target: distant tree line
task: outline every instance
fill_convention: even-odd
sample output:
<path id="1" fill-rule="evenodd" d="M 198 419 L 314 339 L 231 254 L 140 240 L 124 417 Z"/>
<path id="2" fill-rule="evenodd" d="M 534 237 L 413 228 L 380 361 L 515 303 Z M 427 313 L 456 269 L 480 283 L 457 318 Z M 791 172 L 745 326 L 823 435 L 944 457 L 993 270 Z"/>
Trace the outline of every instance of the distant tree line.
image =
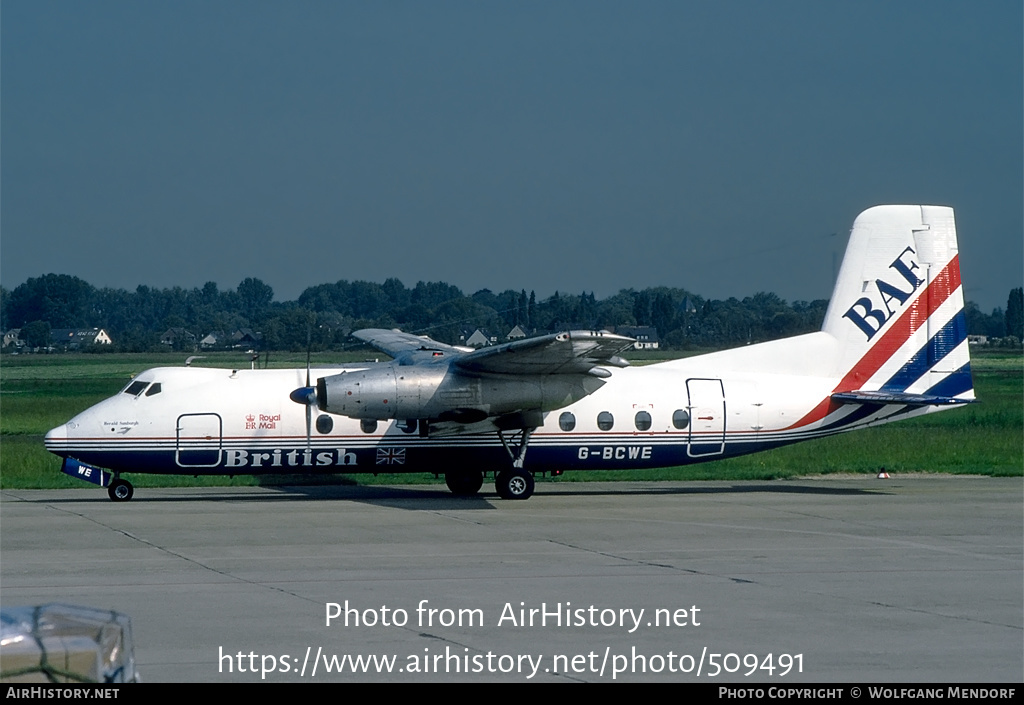
<path id="1" fill-rule="evenodd" d="M 712 300 L 679 288 L 658 287 L 623 291 L 599 301 L 593 293 L 570 294 L 559 292 L 540 302 L 534 292 L 507 290 L 497 294 L 485 288 L 467 296 L 456 286 L 442 282 L 419 282 L 410 289 L 394 277 L 382 283 L 346 280 L 308 287 L 295 301 L 275 302 L 273 288 L 256 278 L 246 278 L 233 290 L 222 290 L 212 281 L 193 289 L 137 287 L 134 291 L 95 287 L 73 275 L 47 274 L 29 280 L 10 291 L 0 286 L 0 326 L 4 331 L 18 327 L 35 339 L 45 338 L 50 329 L 103 328 L 115 342 L 103 348 L 124 351 L 146 351 L 162 349 L 161 336 L 170 329 L 190 331 L 195 340 L 176 339 L 175 346 L 192 346 L 211 332 L 229 333 L 246 328 L 259 336 L 259 347 L 266 350 L 336 349 L 350 345 L 349 332 L 364 327 L 398 328 L 455 344 L 478 327 L 501 339 L 517 324 L 526 332 L 611 328 L 619 326 L 650 326 L 656 328 L 663 348 L 725 347 L 786 337 L 819 329 L 827 306 L 827 300 L 787 302 L 773 293 L 760 293 L 741 299 Z M 998 308 L 986 316 L 971 302 L 965 307 L 969 333 L 990 336 L 1016 335 L 1019 341 L 1024 318 L 1021 289 L 1011 291 L 1006 312 Z"/>

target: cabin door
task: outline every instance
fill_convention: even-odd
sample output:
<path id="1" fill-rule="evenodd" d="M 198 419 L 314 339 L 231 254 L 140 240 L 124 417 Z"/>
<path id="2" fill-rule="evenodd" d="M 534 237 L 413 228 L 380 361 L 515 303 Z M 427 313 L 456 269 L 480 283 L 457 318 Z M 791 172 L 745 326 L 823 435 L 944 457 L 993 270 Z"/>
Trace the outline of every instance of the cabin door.
<path id="1" fill-rule="evenodd" d="M 692 378 L 687 380 L 687 389 L 689 397 L 690 429 L 689 443 L 687 452 L 690 457 L 700 457 L 723 454 L 725 445 L 726 417 L 724 390 L 721 379 L 706 379 Z"/>
<path id="2" fill-rule="evenodd" d="M 220 464 L 222 455 L 222 418 L 216 413 L 192 413 L 179 416 L 177 422 L 176 462 L 181 467 L 215 467 Z"/>

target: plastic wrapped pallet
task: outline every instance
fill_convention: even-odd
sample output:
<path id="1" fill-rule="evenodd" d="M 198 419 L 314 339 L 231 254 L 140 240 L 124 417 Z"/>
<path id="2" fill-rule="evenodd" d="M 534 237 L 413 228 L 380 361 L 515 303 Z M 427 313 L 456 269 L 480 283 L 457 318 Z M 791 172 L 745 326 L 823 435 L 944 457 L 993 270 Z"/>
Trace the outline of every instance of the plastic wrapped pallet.
<path id="1" fill-rule="evenodd" d="M 32 607 L 4 607 L 0 612 L 0 680 L 5 682 L 106 683 L 137 682 L 130 618 L 120 613 L 72 605 L 55 603 Z"/>

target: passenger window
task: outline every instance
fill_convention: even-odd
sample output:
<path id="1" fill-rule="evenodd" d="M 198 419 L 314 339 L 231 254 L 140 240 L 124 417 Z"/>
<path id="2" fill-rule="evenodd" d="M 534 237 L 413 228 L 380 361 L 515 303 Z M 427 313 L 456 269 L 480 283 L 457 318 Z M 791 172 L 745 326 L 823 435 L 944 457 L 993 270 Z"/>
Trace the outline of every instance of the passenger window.
<path id="1" fill-rule="evenodd" d="M 559 418 L 559 426 L 562 431 L 568 432 L 574 430 L 576 423 L 574 415 L 570 412 L 563 412 Z"/>
<path id="2" fill-rule="evenodd" d="M 600 430 L 605 431 L 611 430 L 614 424 L 614 419 L 612 414 L 606 411 L 600 413 L 597 420 L 598 426 Z"/>
<path id="3" fill-rule="evenodd" d="M 646 411 L 638 411 L 635 417 L 635 425 L 638 430 L 642 431 L 646 431 L 650 429 L 652 425 L 652 416 Z"/>
<path id="4" fill-rule="evenodd" d="M 153 383 L 145 393 L 145 396 L 149 397 L 158 394 L 162 391 L 161 387 L 161 383 Z"/>
<path id="5" fill-rule="evenodd" d="M 675 411 L 672 418 L 673 426 L 677 429 L 683 430 L 689 425 L 690 419 L 688 412 L 685 410 L 680 409 Z"/>
<path id="6" fill-rule="evenodd" d="M 371 419 L 363 419 L 360 423 L 360 427 L 363 432 L 368 434 L 373 433 L 377 430 L 377 420 Z"/>
<path id="7" fill-rule="evenodd" d="M 329 415 L 323 414 L 316 419 L 315 427 L 317 431 L 322 434 L 329 434 L 333 428 L 333 420 Z"/>
<path id="8" fill-rule="evenodd" d="M 397 425 L 405 433 L 410 434 L 415 432 L 417 428 L 417 420 L 415 419 L 400 420 Z"/>

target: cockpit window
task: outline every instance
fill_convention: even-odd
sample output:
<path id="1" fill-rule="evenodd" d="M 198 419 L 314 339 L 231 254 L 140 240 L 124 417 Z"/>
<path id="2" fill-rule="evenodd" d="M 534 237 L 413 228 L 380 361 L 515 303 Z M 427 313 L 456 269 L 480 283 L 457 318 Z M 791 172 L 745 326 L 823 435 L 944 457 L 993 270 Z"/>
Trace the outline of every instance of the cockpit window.
<path id="1" fill-rule="evenodd" d="M 157 382 L 151 384 L 147 381 L 132 381 L 122 392 L 135 397 L 139 397 L 145 390 L 145 396 L 149 397 L 161 393 L 162 390 L 161 383 Z"/>
<path id="2" fill-rule="evenodd" d="M 149 383 L 142 381 L 134 381 L 126 387 L 123 393 L 128 394 L 135 397 L 139 396 Z"/>

